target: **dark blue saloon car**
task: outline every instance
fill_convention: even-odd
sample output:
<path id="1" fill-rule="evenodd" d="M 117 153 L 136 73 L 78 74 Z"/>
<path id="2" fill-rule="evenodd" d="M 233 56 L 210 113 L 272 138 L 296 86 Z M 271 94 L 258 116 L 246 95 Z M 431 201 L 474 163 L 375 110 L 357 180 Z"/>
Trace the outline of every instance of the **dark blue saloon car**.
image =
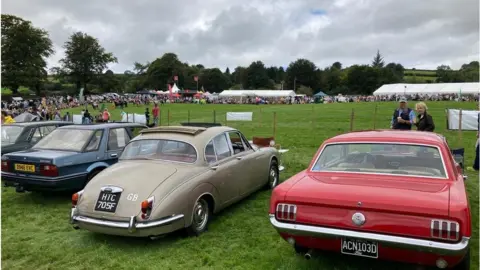
<path id="1" fill-rule="evenodd" d="M 102 170 L 117 162 L 126 144 L 142 129 L 148 128 L 144 125 L 133 123 L 106 123 L 102 124 L 82 125 L 70 125 L 57 128 L 28 150 L 6 154 L 2 156 L 1 161 L 2 180 L 5 186 L 15 186 L 17 192 L 32 191 L 70 191 L 81 190 L 86 184 L 91 179 Z"/>

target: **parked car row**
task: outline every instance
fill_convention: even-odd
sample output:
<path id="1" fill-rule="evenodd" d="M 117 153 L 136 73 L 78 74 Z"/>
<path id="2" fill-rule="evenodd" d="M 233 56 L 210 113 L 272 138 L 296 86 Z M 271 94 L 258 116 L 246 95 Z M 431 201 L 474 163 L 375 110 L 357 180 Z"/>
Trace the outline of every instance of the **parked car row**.
<path id="1" fill-rule="evenodd" d="M 344 134 L 325 140 L 307 168 L 280 184 L 281 155 L 288 150 L 278 148 L 272 138 L 255 138 L 250 142 L 239 130 L 222 126 L 203 127 L 197 126 L 182 126 L 150 128 L 134 123 L 110 123 L 95 125 L 66 125 L 53 130 L 30 149 L 2 155 L 2 181 L 9 186 L 15 186 L 18 192 L 44 190 L 74 190 L 70 220 L 73 228 L 114 235 L 154 238 L 184 228 L 190 235 L 199 235 L 206 230 L 213 215 L 261 188 L 273 189 L 269 209 L 269 219 L 274 229 L 299 253 L 310 259 L 314 250 L 331 251 L 349 255 L 398 261 L 444 268 L 469 269 L 470 258 L 471 218 L 462 169 L 453 157 L 444 137 L 438 134 L 410 131 L 405 138 L 392 131 L 367 131 Z"/>

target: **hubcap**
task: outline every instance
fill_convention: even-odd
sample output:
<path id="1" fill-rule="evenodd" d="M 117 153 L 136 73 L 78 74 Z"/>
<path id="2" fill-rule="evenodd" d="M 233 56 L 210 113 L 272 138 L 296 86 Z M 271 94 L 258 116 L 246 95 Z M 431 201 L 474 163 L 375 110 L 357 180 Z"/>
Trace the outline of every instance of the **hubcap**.
<path id="1" fill-rule="evenodd" d="M 205 227 L 208 220 L 208 205 L 203 199 L 198 201 L 197 201 L 194 208 L 193 217 L 193 222 L 196 229 L 196 230 L 200 231 L 201 230 Z"/>
<path id="2" fill-rule="evenodd" d="M 275 187 L 276 184 L 278 179 L 277 174 L 276 168 L 274 167 L 272 167 L 270 171 L 270 176 L 269 174 L 270 182 L 269 180 L 270 186 L 271 188 Z"/>

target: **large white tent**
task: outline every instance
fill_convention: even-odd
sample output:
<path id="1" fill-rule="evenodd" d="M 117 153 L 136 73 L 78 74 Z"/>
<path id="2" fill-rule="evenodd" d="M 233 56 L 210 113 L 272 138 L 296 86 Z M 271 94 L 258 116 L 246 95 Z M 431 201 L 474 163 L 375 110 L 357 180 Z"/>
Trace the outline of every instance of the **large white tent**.
<path id="1" fill-rule="evenodd" d="M 421 84 L 387 84 L 382 86 L 372 93 L 375 95 L 382 95 L 405 94 L 461 94 L 479 94 L 480 90 L 480 83 L 476 82 L 472 83 L 443 83 Z"/>
<path id="2" fill-rule="evenodd" d="M 295 92 L 292 90 L 225 90 L 219 94 L 219 97 L 246 97 L 250 96 L 269 97 L 292 97 L 296 96 Z"/>

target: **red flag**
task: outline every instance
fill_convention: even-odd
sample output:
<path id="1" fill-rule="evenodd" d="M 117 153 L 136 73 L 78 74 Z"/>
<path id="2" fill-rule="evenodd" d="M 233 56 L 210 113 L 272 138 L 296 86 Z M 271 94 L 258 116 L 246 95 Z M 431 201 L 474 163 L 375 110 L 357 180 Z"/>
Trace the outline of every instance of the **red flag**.
<path id="1" fill-rule="evenodd" d="M 174 81 L 178 81 L 178 76 L 176 74 L 174 77 Z"/>
<path id="2" fill-rule="evenodd" d="M 194 81 L 198 82 L 198 76 L 194 76 Z"/>

